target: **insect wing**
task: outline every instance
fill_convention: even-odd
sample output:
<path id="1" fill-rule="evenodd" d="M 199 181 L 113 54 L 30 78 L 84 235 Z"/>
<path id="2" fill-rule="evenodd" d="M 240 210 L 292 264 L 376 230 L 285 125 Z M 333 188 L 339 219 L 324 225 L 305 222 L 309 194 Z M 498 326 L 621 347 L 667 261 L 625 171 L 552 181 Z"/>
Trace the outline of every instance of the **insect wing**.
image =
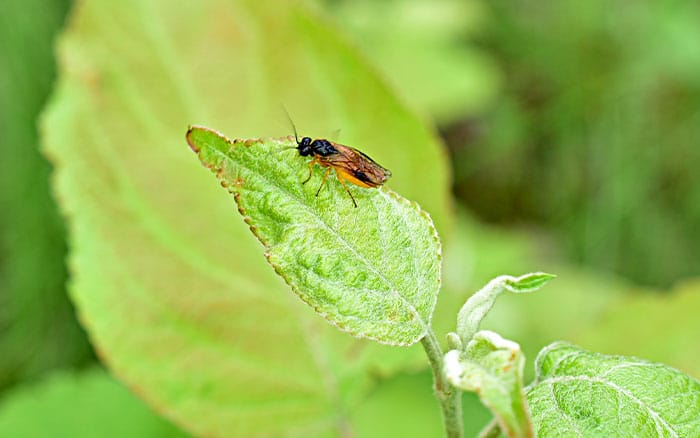
<path id="1" fill-rule="evenodd" d="M 382 185 L 391 176 L 391 172 L 377 163 L 371 158 L 362 152 L 354 148 L 334 143 L 332 144 L 338 151 L 338 153 L 324 157 L 324 161 L 341 171 L 363 183 L 358 185 L 365 185 L 369 187 L 376 187 Z"/>

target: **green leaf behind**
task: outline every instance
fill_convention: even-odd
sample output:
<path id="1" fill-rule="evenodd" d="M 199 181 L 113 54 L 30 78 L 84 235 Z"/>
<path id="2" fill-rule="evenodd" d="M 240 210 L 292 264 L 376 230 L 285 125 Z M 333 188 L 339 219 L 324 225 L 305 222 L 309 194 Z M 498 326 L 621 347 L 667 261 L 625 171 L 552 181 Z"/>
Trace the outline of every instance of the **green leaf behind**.
<path id="1" fill-rule="evenodd" d="M 119 383 L 101 369 L 94 369 L 78 374 L 64 372 L 50 374 L 49 377 L 35 384 L 18 387 L 0 402 L 0 436 L 7 437 L 56 438 L 86 438 L 98 436 L 102 438 L 145 437 L 150 438 L 183 438 L 188 436 L 152 412 L 138 399 Z"/>
<path id="2" fill-rule="evenodd" d="M 409 345 L 418 341 L 429 327 L 440 284 L 440 242 L 429 216 L 415 204 L 384 188 L 368 189 L 350 186 L 359 207 L 355 208 L 341 184 L 332 177 L 315 198 L 317 184 L 325 170 L 318 170 L 308 186 L 300 183 L 308 171 L 306 161 L 293 149 L 296 145 L 293 138 L 261 140 L 230 140 L 211 129 L 194 127 L 188 131 L 187 140 L 200 159 L 235 196 L 239 210 L 255 235 L 264 244 L 267 260 L 301 298 L 331 323 L 354 335 L 393 345 Z M 275 160 L 270 157 L 286 150 L 286 155 Z"/>
<path id="3" fill-rule="evenodd" d="M 542 350 L 537 359 L 537 381 L 527 391 L 535 429 L 539 436 L 667 436 L 690 437 L 700 435 L 700 382 L 672 368 L 632 357 L 612 356 L 589 352 L 565 343 L 555 343 Z"/>
<path id="4" fill-rule="evenodd" d="M 232 211 L 232 199 L 225 191 L 212 189 L 212 178 L 183 145 L 183 130 L 192 123 L 220 126 L 246 137 L 291 133 L 279 104 L 286 103 L 301 133 L 311 133 L 343 128 L 343 142 L 357 146 L 395 172 L 390 185 L 429 209 L 438 227 L 448 225 L 446 162 L 431 131 L 406 109 L 330 25 L 294 2 L 272 2 L 208 0 L 175 4 L 164 0 L 91 1 L 77 4 L 59 47 L 60 81 L 43 123 L 45 147 L 55 166 L 55 188 L 64 214 L 69 218 L 71 294 L 103 362 L 149 404 L 192 433 L 209 436 L 278 436 L 286 432 L 315 437 L 348 429 L 346 412 L 363 398 L 376 378 L 413 364 L 420 350 L 390 349 L 340 333 L 307 309 L 266 265 L 259 244 Z"/>

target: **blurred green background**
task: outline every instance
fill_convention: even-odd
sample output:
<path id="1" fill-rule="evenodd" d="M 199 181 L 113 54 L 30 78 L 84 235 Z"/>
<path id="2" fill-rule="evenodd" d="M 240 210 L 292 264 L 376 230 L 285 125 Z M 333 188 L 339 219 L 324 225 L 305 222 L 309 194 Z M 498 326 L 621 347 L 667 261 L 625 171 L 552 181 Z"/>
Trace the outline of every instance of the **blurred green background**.
<path id="1" fill-rule="evenodd" d="M 440 301 L 438 311 L 453 308 L 494 275 L 540 269 L 559 274 L 557 293 L 500 301 L 489 322 L 507 336 L 522 343 L 530 360 L 547 341 L 564 338 L 607 353 L 634 354 L 670 364 L 700 377 L 696 342 L 700 265 L 700 31 L 700 3 L 692 0 L 655 0 L 636 2 L 581 1 L 429 0 L 330 0 L 313 5 L 362 53 L 403 100 L 438 130 L 450 158 L 456 219 L 446 247 L 445 287 L 453 292 Z M 77 436 L 75 430 L 92 430 L 116 411 L 135 429 L 116 432 L 114 436 L 178 436 L 183 433 L 152 414 L 103 372 L 68 298 L 66 229 L 50 189 L 51 167 L 41 153 L 37 123 L 57 77 L 53 44 L 66 22 L 72 3 L 58 0 L 6 0 L 0 18 L 0 360 L 0 436 Z M 414 395 L 414 385 L 430 385 L 426 375 L 412 371 L 378 383 L 366 406 L 382 395 L 399 403 Z M 85 418 L 77 414 L 105 402 L 115 408 L 95 410 L 92 424 L 70 429 Z M 370 435 L 373 425 L 367 416 L 356 424 L 359 435 Z M 434 321 L 443 334 L 454 320 Z M 562 308 L 576 308 L 575 320 L 557 311 Z M 476 428 L 489 419 L 482 411 Z M 47 419 L 44 424 L 30 421 L 37 416 Z"/>

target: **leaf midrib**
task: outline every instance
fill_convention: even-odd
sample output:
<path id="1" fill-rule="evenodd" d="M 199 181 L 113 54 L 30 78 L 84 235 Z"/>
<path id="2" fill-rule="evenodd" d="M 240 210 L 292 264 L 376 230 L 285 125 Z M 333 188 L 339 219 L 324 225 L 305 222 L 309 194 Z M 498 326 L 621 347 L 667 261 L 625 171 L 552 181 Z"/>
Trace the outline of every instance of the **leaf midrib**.
<path id="1" fill-rule="evenodd" d="M 554 384 L 559 383 L 579 382 L 596 383 L 602 384 L 611 388 L 617 393 L 623 395 L 646 411 L 653 419 L 658 433 L 660 427 L 673 434 L 676 438 L 678 435 L 671 425 L 662 418 L 660 414 L 653 410 L 649 404 L 638 398 L 630 391 L 621 387 L 615 383 L 599 377 L 583 376 L 561 376 L 559 377 L 551 377 L 542 382 L 550 386 L 553 390 Z"/>

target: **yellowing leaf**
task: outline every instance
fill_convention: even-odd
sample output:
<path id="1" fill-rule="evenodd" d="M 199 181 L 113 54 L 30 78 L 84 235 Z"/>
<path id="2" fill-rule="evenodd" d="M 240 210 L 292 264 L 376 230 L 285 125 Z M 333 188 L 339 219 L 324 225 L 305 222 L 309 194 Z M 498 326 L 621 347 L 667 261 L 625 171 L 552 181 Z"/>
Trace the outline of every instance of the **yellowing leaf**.
<path id="1" fill-rule="evenodd" d="M 68 29 L 59 43 L 60 80 L 43 124 L 44 145 L 55 167 L 55 190 L 69 225 L 71 293 L 83 322 L 104 363 L 148 403 L 193 434 L 211 436 L 325 435 L 348 429 L 346 414 L 370 387 L 372 373 L 391 371 L 414 359 L 403 350 L 377 346 L 339 332 L 308 310 L 266 265 L 259 244 L 235 215 L 229 194 L 212 187 L 211 177 L 183 146 L 183 131 L 192 123 L 217 126 L 245 137 L 290 134 L 281 105 L 287 105 L 301 133 L 312 135 L 342 128 L 344 143 L 355 145 L 395 172 L 389 185 L 427 208 L 440 228 L 448 224 L 446 163 L 431 132 L 397 100 L 332 27 L 294 2 L 270 2 L 210 0 L 176 3 L 162 0 L 76 1 Z"/>

